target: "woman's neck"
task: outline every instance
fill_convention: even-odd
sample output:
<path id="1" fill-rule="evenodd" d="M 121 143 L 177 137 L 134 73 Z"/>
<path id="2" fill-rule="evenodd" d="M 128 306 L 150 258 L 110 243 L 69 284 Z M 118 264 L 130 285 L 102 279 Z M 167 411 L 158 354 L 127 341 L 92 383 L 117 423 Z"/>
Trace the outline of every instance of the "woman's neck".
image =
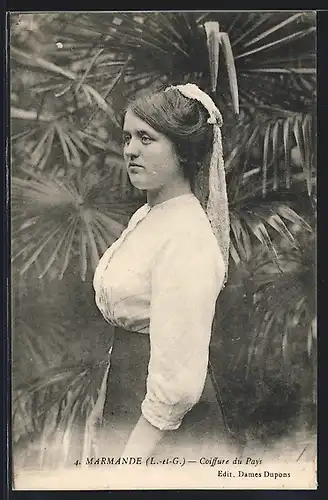
<path id="1" fill-rule="evenodd" d="M 158 204 L 168 200 L 172 198 L 186 194 L 191 194 L 192 192 L 190 185 L 188 181 L 187 181 L 180 184 L 176 184 L 168 187 L 164 186 L 156 190 L 151 190 L 147 191 L 147 202 L 150 207 L 152 207 Z"/>

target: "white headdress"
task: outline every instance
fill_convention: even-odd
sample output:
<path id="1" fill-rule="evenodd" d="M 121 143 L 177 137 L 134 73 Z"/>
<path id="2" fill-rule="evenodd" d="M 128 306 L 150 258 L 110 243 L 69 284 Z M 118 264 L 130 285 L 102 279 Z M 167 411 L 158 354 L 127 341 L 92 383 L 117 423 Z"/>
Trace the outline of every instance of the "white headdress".
<path id="1" fill-rule="evenodd" d="M 217 239 L 222 253 L 225 266 L 225 282 L 227 278 L 229 255 L 230 229 L 228 203 L 225 175 L 221 132 L 220 128 L 223 122 L 221 113 L 209 95 L 202 91 L 197 85 L 188 83 L 187 84 L 167 87 L 165 91 L 176 89 L 187 98 L 194 99 L 200 102 L 209 113 L 208 123 L 213 124 L 213 143 L 212 154 L 209 167 L 208 175 L 201 171 L 197 177 L 196 182 L 200 183 L 204 183 L 204 178 L 208 177 L 208 197 L 204 208 L 211 225 L 213 232 Z M 197 185 L 196 189 L 201 192 L 203 191 L 203 186 Z"/>

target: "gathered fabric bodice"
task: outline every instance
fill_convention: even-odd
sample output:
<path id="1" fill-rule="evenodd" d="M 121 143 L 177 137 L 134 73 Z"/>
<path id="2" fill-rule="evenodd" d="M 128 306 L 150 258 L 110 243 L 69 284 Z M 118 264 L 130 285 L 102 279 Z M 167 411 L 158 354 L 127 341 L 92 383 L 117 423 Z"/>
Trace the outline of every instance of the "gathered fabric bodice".
<path id="1" fill-rule="evenodd" d="M 179 427 L 184 416 L 200 398 L 207 373 L 209 344 L 216 300 L 222 286 L 224 277 L 224 264 L 218 244 L 205 213 L 196 197 L 192 193 L 173 198 L 151 208 L 148 204 L 144 205 L 132 216 L 128 225 L 120 237 L 104 254 L 100 260 L 94 276 L 95 301 L 104 317 L 110 324 L 143 334 L 149 334 L 151 347 L 147 381 L 147 392 L 141 407 L 144 416 L 154 425 L 162 429 L 175 429 Z"/>

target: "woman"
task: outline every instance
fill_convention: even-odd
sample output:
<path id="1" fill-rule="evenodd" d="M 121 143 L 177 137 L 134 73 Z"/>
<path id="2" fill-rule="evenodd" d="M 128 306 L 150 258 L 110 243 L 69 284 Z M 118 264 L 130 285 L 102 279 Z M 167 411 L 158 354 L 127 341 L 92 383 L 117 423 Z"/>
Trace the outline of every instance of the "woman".
<path id="1" fill-rule="evenodd" d="M 96 303 L 106 320 L 115 327 L 114 339 L 105 409 L 106 431 L 104 435 L 104 450 L 112 455 L 119 453 L 125 456 L 146 456 L 162 452 L 199 453 L 199 446 L 207 447 L 210 442 L 222 443 L 222 416 L 207 375 L 209 346 L 216 301 L 227 275 L 229 235 L 228 213 L 220 128 L 222 122 L 220 114 L 210 97 L 192 83 L 165 89 L 136 99 L 125 112 L 123 128 L 124 157 L 129 177 L 134 186 L 147 192 L 147 203 L 134 214 L 122 235 L 103 255 L 94 276 Z"/>

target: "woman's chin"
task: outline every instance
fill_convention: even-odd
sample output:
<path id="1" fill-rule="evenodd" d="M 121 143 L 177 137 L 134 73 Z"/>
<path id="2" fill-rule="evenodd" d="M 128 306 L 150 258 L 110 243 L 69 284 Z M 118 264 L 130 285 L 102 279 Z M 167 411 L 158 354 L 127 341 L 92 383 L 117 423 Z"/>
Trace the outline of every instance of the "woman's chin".
<path id="1" fill-rule="evenodd" d="M 149 189 L 149 187 L 145 181 L 145 179 L 142 179 L 140 175 L 129 175 L 129 178 L 132 185 L 136 188 L 144 191 Z"/>
<path id="2" fill-rule="evenodd" d="M 147 190 L 145 183 L 137 179 L 133 178 L 130 177 L 130 181 L 132 185 L 136 188 L 140 190 Z"/>

